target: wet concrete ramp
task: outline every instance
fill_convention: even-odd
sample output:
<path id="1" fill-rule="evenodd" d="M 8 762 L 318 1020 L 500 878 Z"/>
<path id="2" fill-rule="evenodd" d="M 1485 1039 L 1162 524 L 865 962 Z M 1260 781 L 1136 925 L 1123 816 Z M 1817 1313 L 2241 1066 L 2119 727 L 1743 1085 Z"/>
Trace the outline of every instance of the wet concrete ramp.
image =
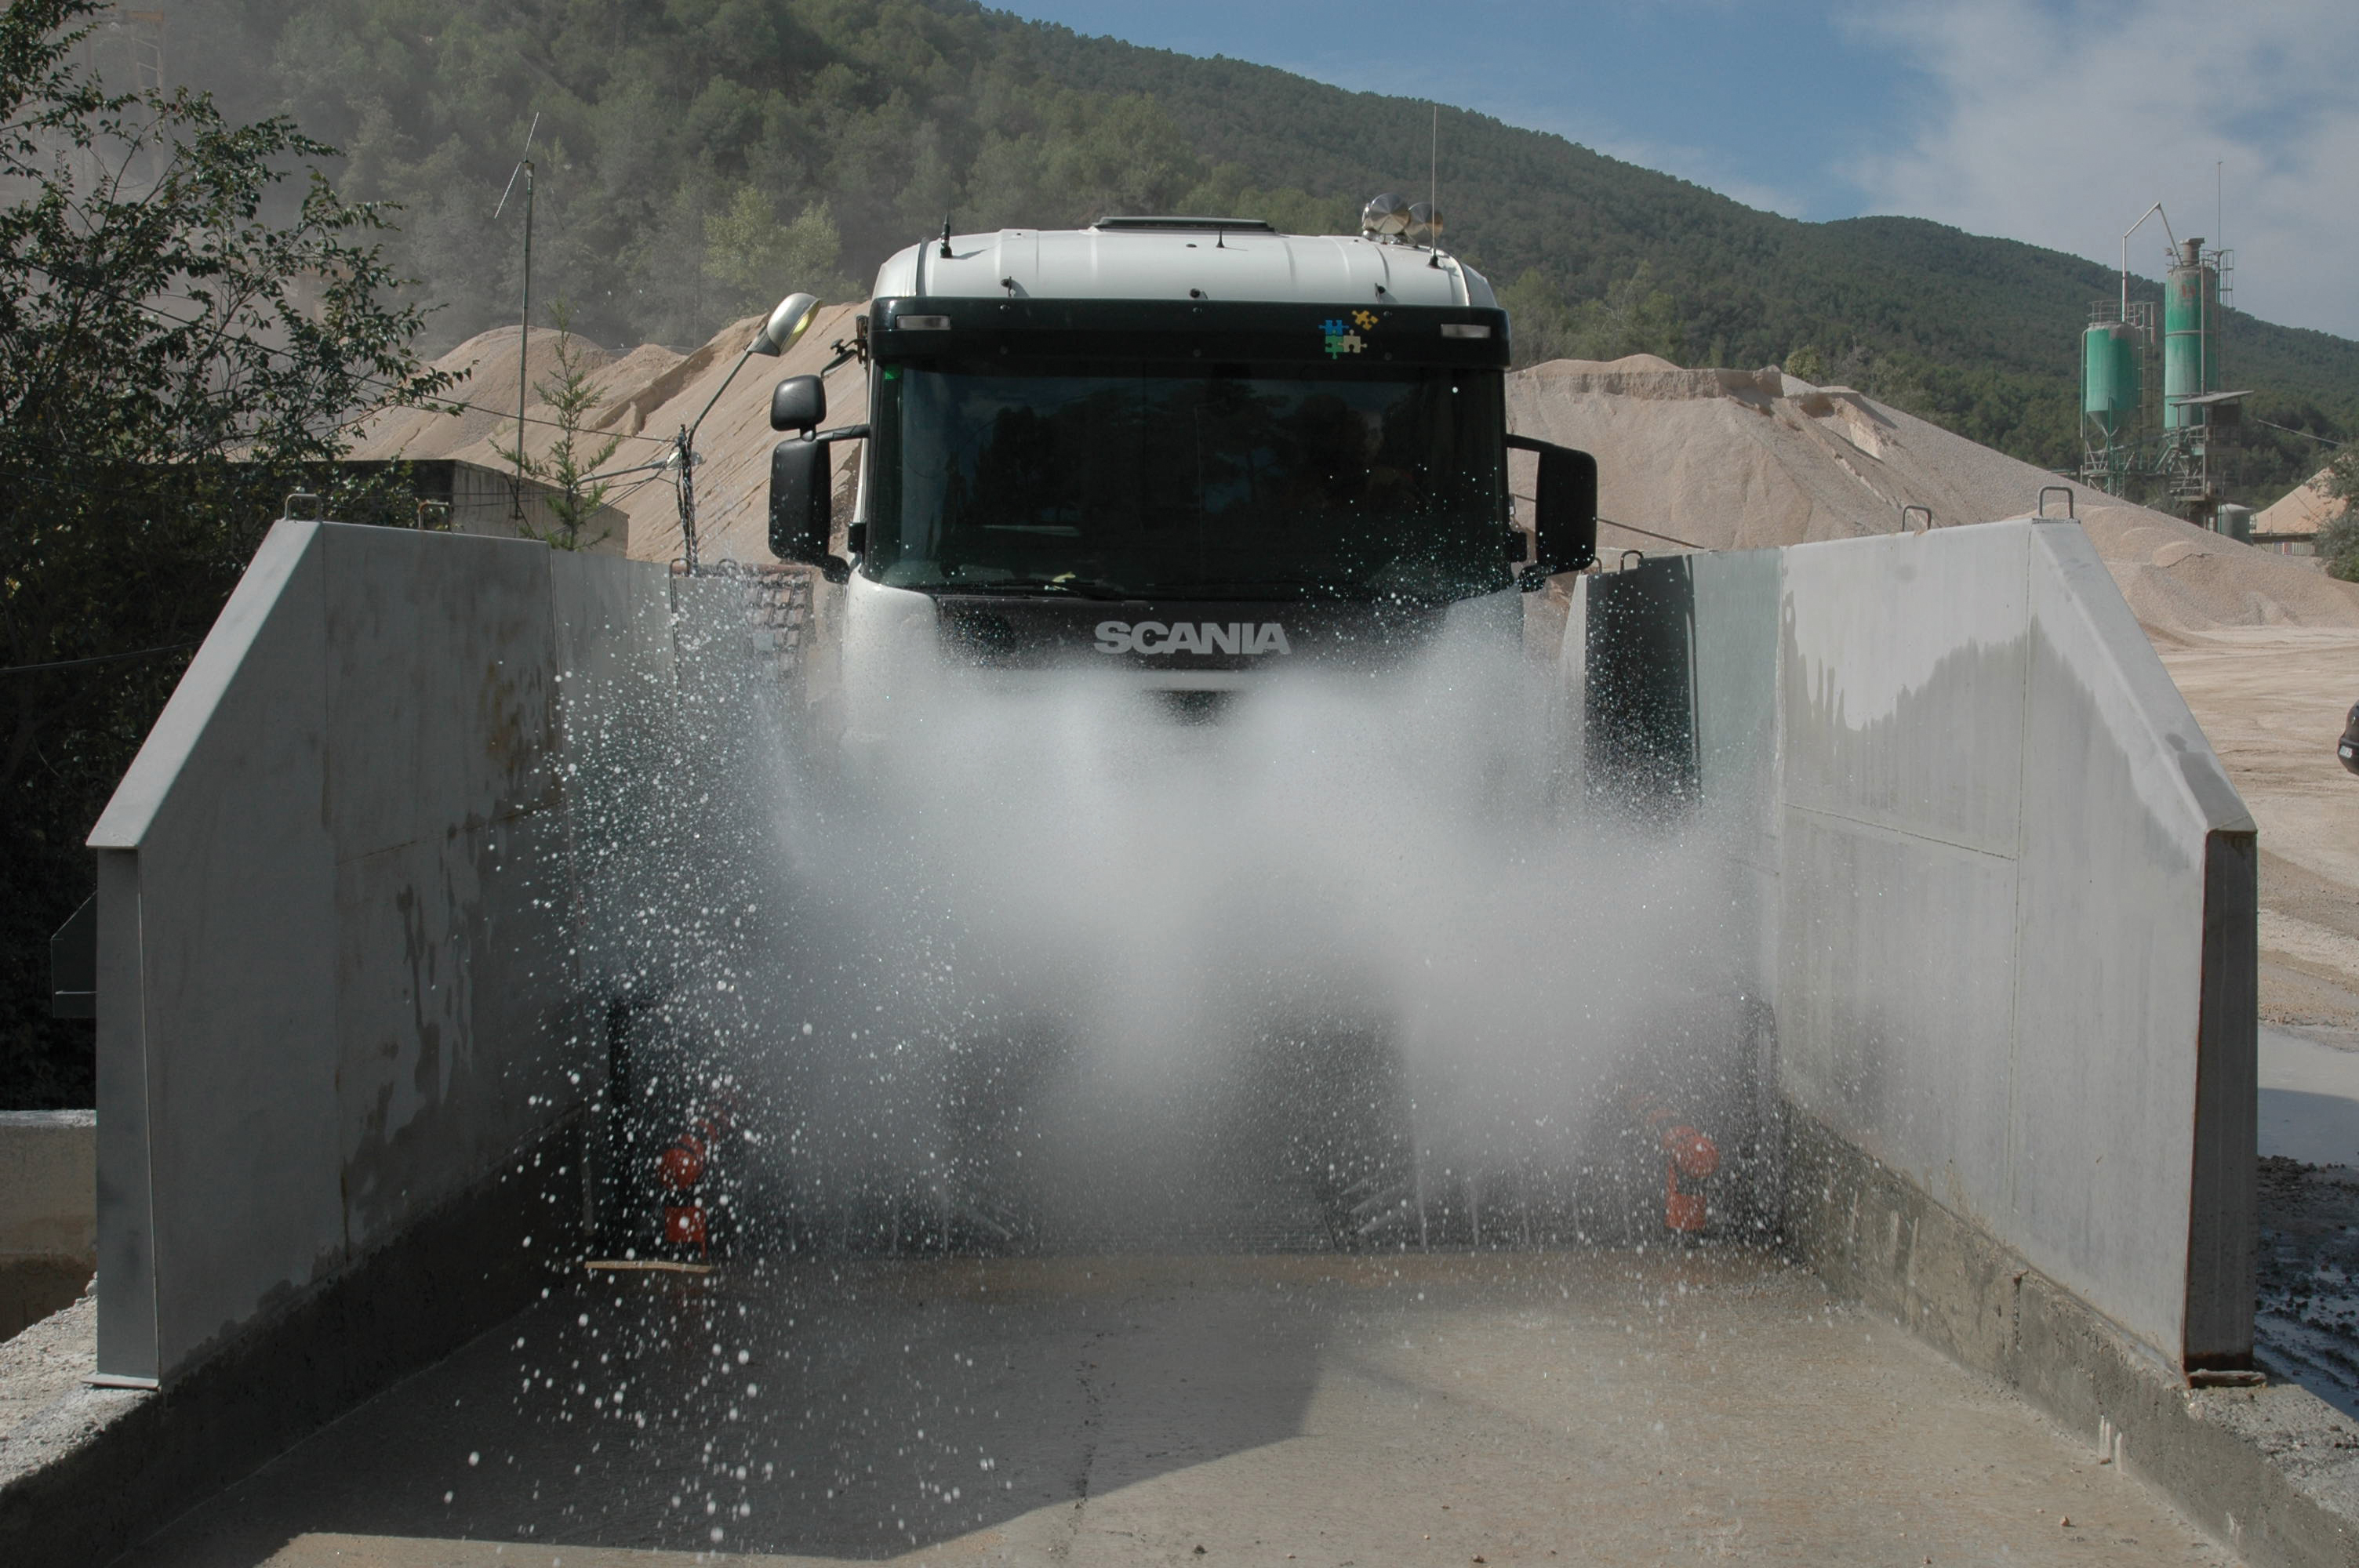
<path id="1" fill-rule="evenodd" d="M 394 1568 L 710 1562 L 1506 1563 L 1735 1559 L 1797 1563 L 1994 1561 L 2213 1564 L 2226 1560 L 2163 1501 L 2029 1410 L 1773 1256 L 1655 1250 L 1338 1260 L 1127 1258 L 846 1265 L 730 1281 L 691 1296 L 596 1290 L 539 1306 L 288 1453 L 131 1554 L 136 1568 L 299 1568 L 360 1562 Z"/>

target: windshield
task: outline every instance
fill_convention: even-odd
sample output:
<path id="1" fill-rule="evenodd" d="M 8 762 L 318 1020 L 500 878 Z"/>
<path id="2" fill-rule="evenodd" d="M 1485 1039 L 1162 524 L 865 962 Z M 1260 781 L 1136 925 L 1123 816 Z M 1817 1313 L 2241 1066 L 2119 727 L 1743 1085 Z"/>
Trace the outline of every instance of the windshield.
<path id="1" fill-rule="evenodd" d="M 1440 601 L 1509 586 L 1502 376 L 1495 370 L 1457 367 L 1165 366 L 1049 363 L 1014 366 L 1000 362 L 880 366 L 869 558 L 864 568 L 887 585 L 924 589 L 1237 598 L 1394 597 Z"/>

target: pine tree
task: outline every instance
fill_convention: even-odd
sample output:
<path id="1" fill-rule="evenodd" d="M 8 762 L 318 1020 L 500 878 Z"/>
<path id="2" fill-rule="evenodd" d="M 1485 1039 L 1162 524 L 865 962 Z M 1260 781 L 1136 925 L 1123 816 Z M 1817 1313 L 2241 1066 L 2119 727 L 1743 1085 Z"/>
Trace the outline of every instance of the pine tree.
<path id="1" fill-rule="evenodd" d="M 549 503 L 556 525 L 544 531 L 527 521 L 518 524 L 523 535 L 561 550 L 592 548 L 610 536 L 604 532 L 584 536 L 612 490 L 612 481 L 595 477 L 620 447 L 620 436 L 609 437 L 593 450 L 586 450 L 585 426 L 601 400 L 591 381 L 582 341 L 570 333 L 571 308 L 561 299 L 550 310 L 550 319 L 557 335 L 555 379 L 535 383 L 534 393 L 554 415 L 559 434 L 545 455 L 537 457 L 518 448 L 495 448 L 505 460 L 518 466 L 525 475 L 558 492 Z"/>

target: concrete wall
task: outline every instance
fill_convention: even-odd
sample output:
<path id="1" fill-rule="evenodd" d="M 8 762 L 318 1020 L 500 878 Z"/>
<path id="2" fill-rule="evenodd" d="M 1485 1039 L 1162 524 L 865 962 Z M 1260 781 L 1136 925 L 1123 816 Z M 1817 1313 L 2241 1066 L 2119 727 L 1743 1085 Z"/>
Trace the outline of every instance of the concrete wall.
<path id="1" fill-rule="evenodd" d="M 2254 825 L 2080 528 L 2026 521 L 1694 558 L 1699 751 L 1705 795 L 1736 816 L 1742 881 L 1761 901 L 1763 985 L 1775 1002 L 1780 1091 L 1787 1104 L 1988 1234 L 2176 1368 L 2249 1364 L 2254 1234 Z M 1776 684 L 1765 726 L 1765 671 Z"/>
<path id="2" fill-rule="evenodd" d="M 679 949 L 722 950 L 687 894 L 740 875 L 761 845 L 696 803 L 728 796 L 782 738 L 747 695 L 778 687 L 775 665 L 745 638 L 745 585 L 512 541 L 286 523 L 267 541 L 100 824 L 100 1369 L 127 1381 L 168 1378 L 501 1174 L 519 1150 L 549 1144 L 599 1089 L 601 1009 L 663 979 Z M 1772 1006 L 1778 1100 L 1908 1181 L 2178 1368 L 2235 1364 L 2250 1352 L 2253 1129 L 2252 824 L 2079 529 L 2028 522 L 1647 564 L 1681 576 L 1686 633 L 1694 780 L 1739 871 L 1734 927 L 1752 939 L 1752 988 Z"/>
<path id="3" fill-rule="evenodd" d="M 0 1340 L 76 1300 L 91 1278 L 95 1261 L 95 1118 L 90 1110 L 0 1111 Z"/>
<path id="4" fill-rule="evenodd" d="M 613 860 L 663 774 L 649 760 L 680 753 L 673 580 L 662 568 L 505 540 L 306 523 L 281 523 L 258 554 L 91 838 L 99 858 L 99 1371 L 129 1383 L 172 1378 L 434 1214 L 505 1177 L 545 1184 L 552 1228 L 516 1245 L 547 1248 L 580 1218 L 581 1173 L 507 1168 L 579 1115 L 598 1085 L 597 1017 L 614 974 L 641 961 L 612 937 L 625 868 Z M 723 639 L 723 677 L 752 670 L 745 639 Z"/>

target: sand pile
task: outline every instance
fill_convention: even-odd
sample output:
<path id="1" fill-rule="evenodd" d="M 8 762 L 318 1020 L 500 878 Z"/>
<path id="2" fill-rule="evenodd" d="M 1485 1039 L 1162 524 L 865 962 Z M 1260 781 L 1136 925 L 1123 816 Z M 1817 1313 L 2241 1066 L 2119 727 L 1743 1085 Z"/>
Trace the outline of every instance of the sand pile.
<path id="1" fill-rule="evenodd" d="M 517 362 L 517 330 L 505 327 L 480 334 L 455 347 L 432 363 L 462 378 L 444 397 L 458 407 L 456 414 L 417 409 L 391 409 L 355 429 L 353 458 L 371 460 L 406 455 L 413 459 L 453 457 L 480 443 L 488 451 L 491 440 L 513 448 L 519 379 L 535 384 L 556 379 L 560 335 L 553 330 L 534 330 L 527 344 L 527 363 L 520 379 Z M 584 338 L 568 337 L 568 345 L 593 373 L 610 365 L 614 356 Z M 528 416 L 547 416 L 547 409 L 527 407 Z"/>
<path id="2" fill-rule="evenodd" d="M 1776 371 L 1682 370 L 1643 354 L 1610 362 L 1559 361 L 1509 377 L 1509 422 L 1518 431 L 1589 450 L 1599 459 L 1602 515 L 1601 550 L 1678 548 L 1638 529 L 1701 548 L 1756 547 L 1899 532 L 1903 506 L 1928 507 L 1937 526 L 1991 521 L 2033 512 L 2043 487 L 2061 485 L 2141 622 L 2159 639 L 2180 639 L 2227 625 L 2359 626 L 2359 589 L 2326 579 L 2310 561 L 2260 550 L 2061 479 L 1843 387 L 1819 387 Z M 1516 463 L 1516 489 L 1528 492 L 1531 458 Z"/>
<path id="3" fill-rule="evenodd" d="M 820 371 L 859 306 L 825 306 L 795 348 L 779 360 L 757 356 L 746 364 L 697 431 L 700 554 L 706 561 L 768 562 L 766 503 L 769 450 L 777 439 L 766 423 L 771 389 L 782 376 Z M 614 470 L 661 460 L 678 429 L 697 416 L 762 323 L 756 317 L 733 323 L 689 355 L 647 344 L 618 359 L 583 340 L 575 339 L 599 397 L 582 438 L 588 457 L 610 436 L 622 438 L 605 466 Z M 496 469 L 508 466 L 496 449 L 513 447 L 516 427 L 516 330 L 509 328 L 480 334 L 434 362 L 467 377 L 449 396 L 466 405 L 457 415 L 395 410 L 360 428 L 353 458 L 457 459 Z M 636 558 L 669 560 L 681 553 L 676 490 L 668 475 L 653 470 L 619 478 L 606 500 L 628 516 L 627 553 Z M 831 423 L 853 423 L 865 416 L 863 373 L 855 362 L 830 376 Z M 558 333 L 538 329 L 530 336 L 523 382 L 536 388 L 556 380 Z M 554 413 L 538 395 L 527 395 L 525 451 L 543 457 L 559 438 Z M 857 446 L 847 443 L 838 453 L 840 465 L 856 461 Z"/>
<path id="4" fill-rule="evenodd" d="M 1754 547 L 1897 532 L 1904 505 L 1930 508 L 1936 526 L 1988 521 L 2033 511 L 2042 488 L 2068 481 L 1843 387 L 1819 387 L 1776 371 L 1683 370 L 1652 355 L 1610 362 L 1553 361 L 1510 376 L 1507 406 L 1514 429 L 1594 452 L 1600 470 L 1603 550 Z M 2071 483 L 2075 509 L 2141 621 L 2159 639 L 2185 639 L 2221 626 L 2359 627 L 2359 589 L 2326 579 L 2312 561 L 2262 551 Z M 768 392 L 780 376 L 818 371 L 860 306 L 828 306 L 788 356 L 749 362 L 700 428 L 698 484 L 701 550 L 707 560 L 766 561 Z M 649 344 L 619 358 L 575 339 L 601 399 L 589 422 L 595 440 L 622 437 L 609 469 L 659 461 L 672 435 L 703 407 L 760 323 L 749 317 L 687 355 Z M 514 443 L 516 330 L 499 328 L 460 345 L 436 363 L 463 373 L 458 416 L 401 409 L 361 429 L 354 457 L 455 458 L 502 469 L 496 448 Z M 675 490 L 668 475 L 648 471 L 624 477 L 607 499 L 629 516 L 628 554 L 669 560 L 681 551 Z M 831 423 L 853 423 L 864 414 L 864 372 L 853 362 L 830 376 Z M 523 381 L 537 387 L 555 379 L 558 334 L 535 330 Z M 527 406 L 526 450 L 543 455 L 557 437 L 552 412 L 535 395 Z M 1532 459 L 1516 459 L 1516 488 L 1528 492 Z M 856 461 L 856 445 L 840 449 L 841 470 Z"/>
<path id="5" fill-rule="evenodd" d="M 2359 629 L 2359 587 L 2328 578 L 2314 558 L 2284 556 L 2236 542 L 2147 509 L 2106 500 L 2082 511 L 2084 527 L 2141 622 L 2158 642 L 2200 636 L 2220 628 L 2272 626 Z"/>
<path id="6" fill-rule="evenodd" d="M 2338 504 L 2327 494 L 2326 484 L 2332 470 L 2322 469 L 2307 481 L 2254 516 L 2254 533 L 2278 537 L 2316 534 L 2329 516 L 2338 510 Z"/>

